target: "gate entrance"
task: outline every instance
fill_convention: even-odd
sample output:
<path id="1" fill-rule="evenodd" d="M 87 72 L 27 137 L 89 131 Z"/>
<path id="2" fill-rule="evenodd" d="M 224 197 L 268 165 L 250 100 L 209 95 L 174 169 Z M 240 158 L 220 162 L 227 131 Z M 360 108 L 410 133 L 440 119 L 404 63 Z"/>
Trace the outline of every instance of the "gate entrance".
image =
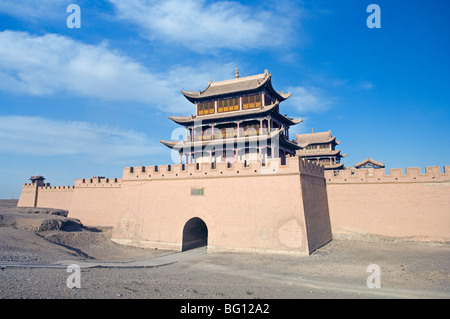
<path id="1" fill-rule="evenodd" d="M 203 220 L 197 217 L 194 217 L 188 221 L 185 225 L 183 229 L 182 251 L 184 251 L 204 246 L 206 246 L 208 241 L 208 230 L 206 225 Z"/>

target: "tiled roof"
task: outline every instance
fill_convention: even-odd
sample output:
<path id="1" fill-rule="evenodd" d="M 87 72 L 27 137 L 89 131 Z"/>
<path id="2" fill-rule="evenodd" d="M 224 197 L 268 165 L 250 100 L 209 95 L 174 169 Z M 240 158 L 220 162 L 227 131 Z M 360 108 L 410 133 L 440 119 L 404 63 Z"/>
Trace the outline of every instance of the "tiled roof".
<path id="1" fill-rule="evenodd" d="M 298 144 L 302 147 L 305 147 L 312 144 L 320 144 L 334 142 L 337 144 L 341 143 L 340 142 L 336 142 L 336 137 L 332 137 L 331 132 L 332 131 L 328 131 L 329 132 L 306 133 L 308 134 L 297 134 L 295 139 Z"/>
<path id="2" fill-rule="evenodd" d="M 197 100 L 218 96 L 227 95 L 235 93 L 255 90 L 262 87 L 267 83 L 280 102 L 290 97 L 292 93 L 285 93 L 276 91 L 272 88 L 271 81 L 271 74 L 268 73 L 268 69 L 262 74 L 254 75 L 230 80 L 215 82 L 210 81 L 205 90 L 197 92 L 181 90 L 182 94 L 189 100 L 195 104 Z"/>
<path id="3" fill-rule="evenodd" d="M 381 162 L 376 161 L 369 158 L 367 158 L 367 159 L 354 165 L 355 168 L 358 168 L 367 164 L 370 163 L 376 166 L 383 168 L 385 167 L 385 164 Z"/>
<path id="4" fill-rule="evenodd" d="M 232 143 L 243 143 L 252 141 L 259 141 L 274 138 L 279 136 L 280 140 L 280 143 L 291 146 L 292 148 L 297 149 L 299 148 L 295 142 L 285 139 L 283 133 L 285 129 L 281 128 L 271 132 L 270 134 L 266 135 L 258 135 L 246 136 L 231 138 L 229 139 L 233 140 Z M 174 148 L 176 149 L 200 147 L 207 145 L 212 146 L 218 144 L 222 145 L 227 143 L 228 138 L 224 139 L 220 138 L 222 139 L 201 141 L 202 140 L 192 142 L 188 141 L 169 141 L 161 140 L 161 143 L 170 148 Z"/>
<path id="5" fill-rule="evenodd" d="M 39 179 L 45 180 L 45 178 L 44 177 L 39 175 L 35 175 L 35 176 L 30 177 L 30 180 L 41 180 Z"/>
<path id="6" fill-rule="evenodd" d="M 251 109 L 220 113 L 198 116 L 193 115 L 189 116 L 179 116 L 177 117 L 171 116 L 168 118 L 181 125 L 186 124 L 192 124 L 197 121 L 201 121 L 222 120 L 237 117 L 251 115 L 257 115 L 261 114 L 268 113 L 274 110 L 279 106 L 279 102 L 276 102 L 269 105 L 263 106 L 257 108 Z M 291 125 L 295 125 L 304 121 L 300 118 L 297 119 L 288 117 L 278 113 L 278 115 Z"/>
<path id="7" fill-rule="evenodd" d="M 303 150 L 299 151 L 297 151 L 297 155 L 303 157 L 307 157 L 334 156 L 345 157 L 348 155 L 346 154 L 340 154 L 341 150 L 331 150 L 323 149 L 325 150 L 320 150 L 312 152 L 313 151 L 308 151 L 308 152 Z"/>
<path id="8" fill-rule="evenodd" d="M 339 163 L 335 164 L 323 165 L 325 170 L 338 169 L 343 168 L 345 164 L 343 163 Z"/>

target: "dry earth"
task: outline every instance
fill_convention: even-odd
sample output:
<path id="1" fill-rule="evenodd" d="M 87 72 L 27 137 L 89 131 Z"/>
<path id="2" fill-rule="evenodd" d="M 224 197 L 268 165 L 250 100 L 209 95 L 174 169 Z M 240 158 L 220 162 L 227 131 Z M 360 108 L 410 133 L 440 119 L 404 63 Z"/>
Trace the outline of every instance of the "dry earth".
<path id="1" fill-rule="evenodd" d="M 307 257 L 231 253 L 207 254 L 205 247 L 181 253 L 121 246 L 110 241 L 110 228 L 86 228 L 69 219 L 69 229 L 43 230 L 26 226 L 35 222 L 23 220 L 23 215 L 36 215 L 43 219 L 49 218 L 41 213 L 21 213 L 14 209 L 16 201 L 1 200 L 0 205 L 0 258 L 0 299 L 33 299 L 37 298 L 66 299 L 101 299 L 124 298 L 131 299 L 152 298 L 175 299 L 244 299 L 365 298 L 450 298 L 450 244 L 442 242 L 417 242 L 404 239 L 364 235 L 335 235 L 333 241 Z M 67 279 L 72 274 L 66 271 L 69 264 L 78 264 L 81 268 L 81 289 L 67 287 Z M 366 268 L 373 264 L 379 265 L 381 287 L 369 289 L 366 282 L 371 273 Z M 19 223 L 10 222 L 13 214 L 22 218 Z M 52 214 L 51 218 L 60 219 L 66 218 Z"/>

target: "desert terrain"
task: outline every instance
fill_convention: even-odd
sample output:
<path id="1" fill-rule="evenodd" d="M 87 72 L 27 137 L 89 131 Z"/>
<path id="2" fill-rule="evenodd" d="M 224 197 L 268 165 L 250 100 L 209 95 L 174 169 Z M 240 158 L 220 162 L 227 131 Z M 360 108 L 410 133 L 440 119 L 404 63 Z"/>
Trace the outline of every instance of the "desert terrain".
<path id="1" fill-rule="evenodd" d="M 448 242 L 419 242 L 408 239 L 356 234 L 335 234 L 332 241 L 309 256 L 302 257 L 240 253 L 207 253 L 205 247 L 183 252 L 177 252 L 121 246 L 110 240 L 111 229 L 98 227 L 86 227 L 79 221 L 68 218 L 53 211 L 26 211 L 15 208 L 17 200 L 0 200 L 0 299 L 185 299 L 306 299 L 341 299 L 394 298 L 445 299 L 450 298 L 450 246 Z M 67 281 L 71 274 L 66 268 L 73 263 L 80 267 L 80 288 L 68 288 Z M 379 288 L 369 288 L 366 283 L 372 273 L 367 271 L 368 265 L 379 265 Z"/>

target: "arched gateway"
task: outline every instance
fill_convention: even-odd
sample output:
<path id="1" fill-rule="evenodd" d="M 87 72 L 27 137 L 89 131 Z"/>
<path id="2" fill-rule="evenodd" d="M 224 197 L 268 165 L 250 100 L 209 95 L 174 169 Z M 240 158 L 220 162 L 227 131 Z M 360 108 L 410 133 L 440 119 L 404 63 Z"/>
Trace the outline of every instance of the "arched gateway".
<path id="1" fill-rule="evenodd" d="M 184 251 L 204 246 L 206 246 L 208 242 L 208 229 L 204 221 L 198 217 L 194 217 L 189 220 L 185 225 L 183 229 L 183 234 L 182 251 Z"/>

